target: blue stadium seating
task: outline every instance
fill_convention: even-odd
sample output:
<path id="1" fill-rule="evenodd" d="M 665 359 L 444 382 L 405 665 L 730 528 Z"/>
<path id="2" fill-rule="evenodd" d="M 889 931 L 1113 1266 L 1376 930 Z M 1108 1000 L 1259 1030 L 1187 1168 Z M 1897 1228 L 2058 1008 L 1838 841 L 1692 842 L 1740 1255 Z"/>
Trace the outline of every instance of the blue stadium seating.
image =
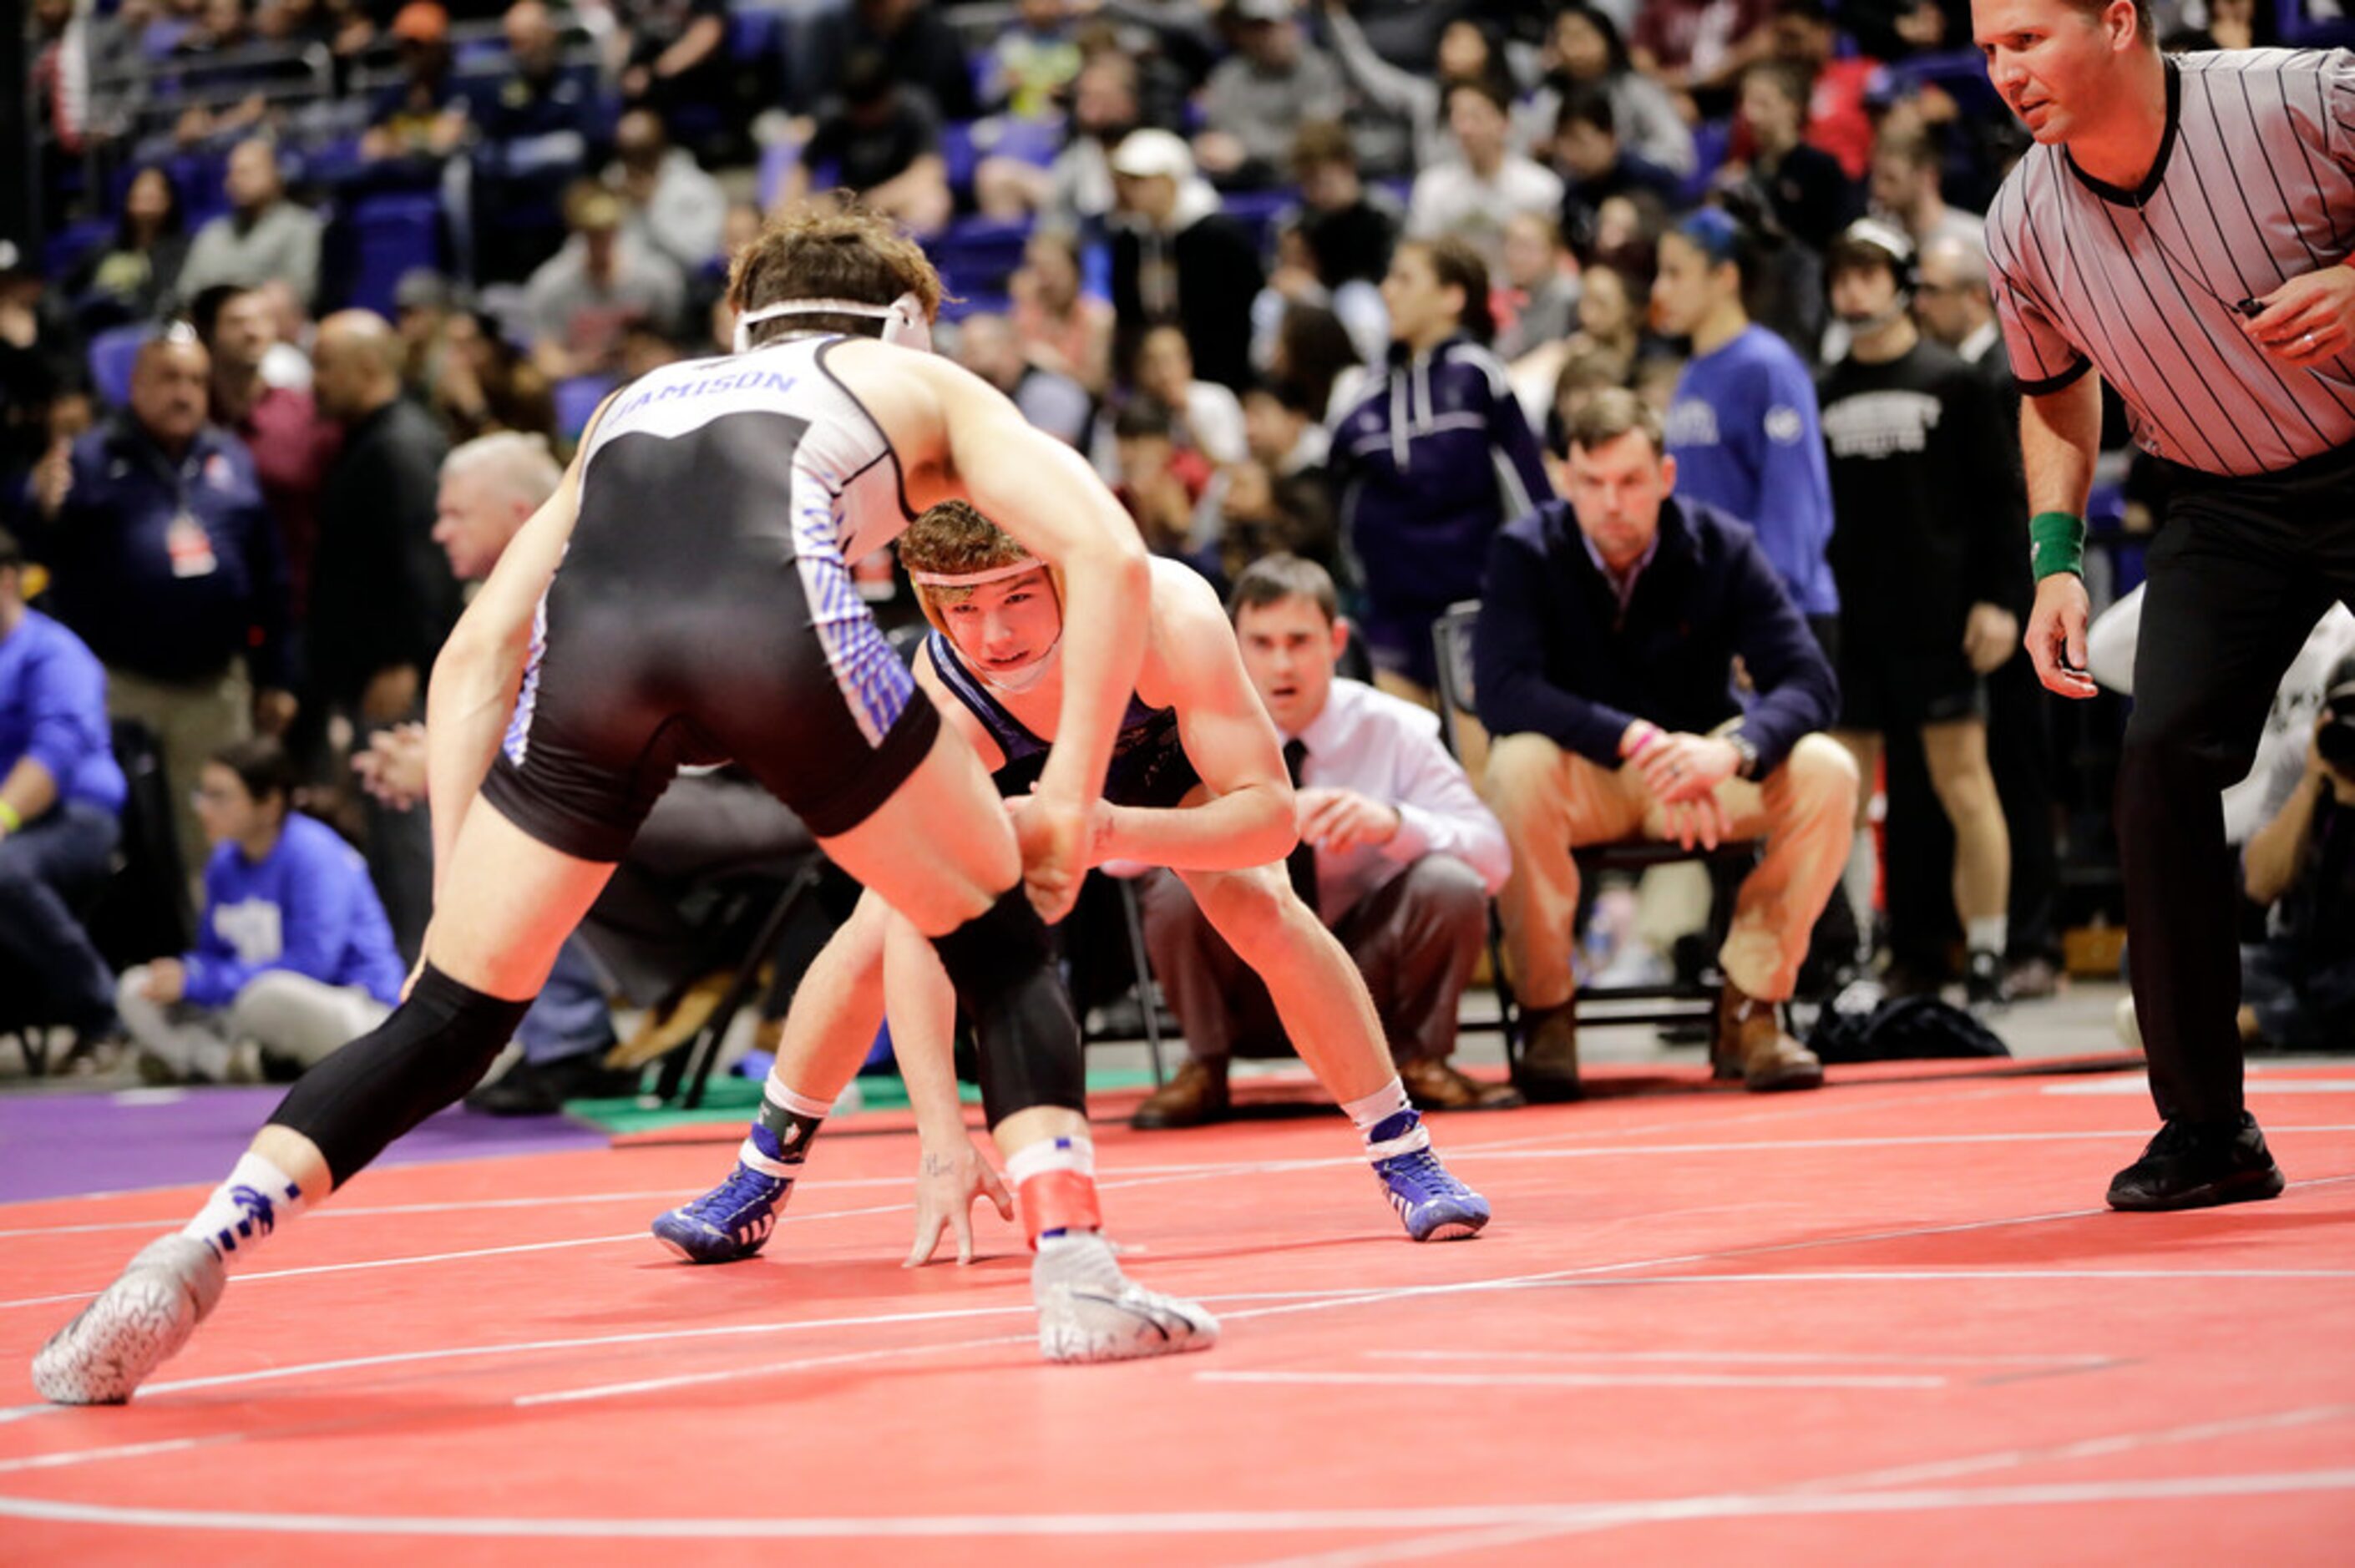
<path id="1" fill-rule="evenodd" d="M 2276 0 L 2275 11 L 2279 38 L 2286 47 L 2320 48 L 2355 45 L 2355 18 L 2309 19 L 2305 0 Z"/>
<path id="2" fill-rule="evenodd" d="M 980 155 L 975 142 L 973 122 L 949 122 L 941 126 L 940 151 L 944 164 L 947 182 L 953 190 L 971 191 L 975 168 Z"/>
<path id="3" fill-rule="evenodd" d="M 44 244 L 44 261 L 46 276 L 52 280 L 61 279 L 111 239 L 117 228 L 113 221 L 103 218 L 91 218 L 75 222 L 48 236 Z"/>
<path id="4" fill-rule="evenodd" d="M 1297 204 L 1299 197 L 1296 189 L 1280 187 L 1263 191 L 1243 191 L 1225 193 L 1222 202 L 1225 210 L 1251 231 L 1254 243 L 1263 253 L 1273 249 L 1274 223 L 1282 214 Z"/>
<path id="5" fill-rule="evenodd" d="M 959 295 L 1003 294 L 1012 272 L 1018 267 L 1032 228 L 1030 221 L 972 217 L 957 221 L 926 247 L 950 293 Z"/>
<path id="6" fill-rule="evenodd" d="M 394 293 L 400 277 L 413 269 L 444 270 L 441 241 L 442 213 L 438 197 L 429 193 L 389 193 L 363 197 L 352 205 L 348 217 L 357 254 L 346 296 L 348 305 L 370 310 L 389 318 L 394 314 Z"/>
<path id="7" fill-rule="evenodd" d="M 88 351 L 88 364 L 91 379 L 102 401 L 118 408 L 127 405 L 133 366 L 141 345 L 154 334 L 155 328 L 149 323 L 139 323 L 101 332 L 91 338 Z"/>
<path id="8" fill-rule="evenodd" d="M 1696 158 L 1694 170 L 1678 190 L 1677 205 L 1680 207 L 1697 205 L 1706 197 L 1718 170 L 1725 162 L 1732 143 L 1732 126 L 1731 120 L 1703 122 L 1694 128 L 1693 138 Z"/>
<path id="9" fill-rule="evenodd" d="M 552 394 L 558 430 L 560 437 L 569 441 L 578 438 L 603 398 L 620 384 L 617 377 L 602 375 L 590 375 L 567 378 L 554 384 Z"/>

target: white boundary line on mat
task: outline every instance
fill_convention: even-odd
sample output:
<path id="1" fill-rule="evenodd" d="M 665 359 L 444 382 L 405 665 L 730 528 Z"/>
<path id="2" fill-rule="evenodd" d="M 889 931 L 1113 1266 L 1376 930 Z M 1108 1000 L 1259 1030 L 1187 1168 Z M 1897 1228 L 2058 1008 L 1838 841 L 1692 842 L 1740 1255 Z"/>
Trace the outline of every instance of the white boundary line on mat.
<path id="1" fill-rule="evenodd" d="M 2016 1448 L 1765 1488 L 1766 1496 L 1850 1493 L 1870 1488 L 1899 1488 L 2043 1464 L 2062 1464 L 2268 1431 L 2284 1430 L 2355 1416 L 2355 1404 L 2312 1407 L 2138 1433 L 2119 1434 L 2031 1448 Z M 1614 1528 L 1628 1520 L 1599 1519 L 1558 1525 L 1509 1525 L 1467 1532 L 1455 1531 L 1262 1563 L 1257 1568 L 1374 1568 L 1380 1564 L 1464 1555 Z"/>
<path id="2" fill-rule="evenodd" d="M 1540 1160 L 1682 1154 L 1740 1153 L 1967 1144 L 2130 1139 L 2137 1133 L 2102 1131 L 2007 1134 L 1961 1134 L 1708 1144 L 1658 1144 L 1604 1149 L 1487 1150 L 1476 1146 L 1448 1150 L 1449 1160 L 1467 1163 L 1481 1160 Z M 645 1239 L 644 1231 L 612 1235 L 574 1238 L 263 1271 L 238 1277 L 241 1283 L 538 1252 Z M 1308 1160 L 1171 1167 L 1132 1172 L 1107 1171 L 1100 1186 L 1106 1191 L 1228 1177 L 1280 1174 L 1302 1170 L 1361 1165 L 1361 1154 Z M 807 1223 L 911 1211 L 912 1202 L 786 1214 L 779 1224 Z M 0 1311 L 85 1301 L 98 1294 L 95 1290 L 0 1300 Z M 2355 1132 L 2355 1123 L 2274 1128 L 2275 1135 Z M 2308 1178 L 2293 1186 L 2323 1185 L 2334 1178 Z"/>
<path id="3" fill-rule="evenodd" d="M 1706 1520 L 1967 1510 L 2355 1490 L 2355 1467 L 2113 1481 L 1891 1490 L 1720 1494 L 1666 1499 L 1412 1509 L 1234 1510 L 1137 1513 L 901 1516 L 774 1519 L 444 1518 L 165 1509 L 0 1497 L 0 1517 L 134 1527 L 350 1536 L 599 1540 L 772 1540 L 1148 1536 L 1171 1537 L 1349 1531 L 1467 1530 L 1506 1525 L 1553 1531 Z"/>

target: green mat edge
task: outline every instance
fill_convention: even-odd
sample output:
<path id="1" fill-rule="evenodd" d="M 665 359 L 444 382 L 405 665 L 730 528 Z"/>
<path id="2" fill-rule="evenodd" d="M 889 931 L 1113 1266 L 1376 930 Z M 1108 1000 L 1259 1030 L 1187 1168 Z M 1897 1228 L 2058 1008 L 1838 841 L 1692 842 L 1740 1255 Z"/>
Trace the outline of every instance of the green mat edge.
<path id="1" fill-rule="evenodd" d="M 568 1100 L 563 1112 L 576 1121 L 615 1136 L 660 1131 L 679 1127 L 745 1121 L 758 1107 L 762 1096 L 762 1082 L 732 1075 L 715 1076 L 707 1086 L 703 1105 L 690 1111 L 666 1104 L 647 1104 L 645 1096 Z M 867 1111 L 906 1111 L 910 1105 L 903 1079 L 895 1075 L 872 1075 L 856 1079 L 863 1099 L 858 1110 L 841 1113 L 837 1121 L 852 1126 Z M 1087 1074 L 1090 1094 L 1151 1086 L 1153 1075 L 1145 1069 L 1100 1069 Z M 980 1104 L 978 1088 L 960 1084 L 960 1099 L 965 1105 Z"/>

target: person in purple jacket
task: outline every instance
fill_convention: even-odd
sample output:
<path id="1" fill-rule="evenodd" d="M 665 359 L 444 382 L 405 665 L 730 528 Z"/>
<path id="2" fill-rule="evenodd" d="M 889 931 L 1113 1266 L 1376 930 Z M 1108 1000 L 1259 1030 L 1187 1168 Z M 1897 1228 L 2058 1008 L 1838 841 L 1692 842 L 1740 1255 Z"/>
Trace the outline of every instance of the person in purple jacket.
<path id="1" fill-rule="evenodd" d="M 1834 524 L 1830 484 L 1814 379 L 1795 351 L 1779 335 L 1750 321 L 1743 290 L 1759 268 L 1763 242 L 1753 229 L 1725 211 L 1704 207 L 1661 238 L 1653 295 L 1654 323 L 1662 333 L 1690 338 L 1693 355 L 1679 378 L 1665 419 L 1667 451 L 1677 460 L 1679 495 L 1715 505 L 1752 526 L 1761 548 L 1827 650 L 1833 648 L 1840 601 L 1826 554 Z"/>
<path id="2" fill-rule="evenodd" d="M 1430 629 L 1449 604 L 1477 597 L 1489 540 L 1500 527 L 1552 496 L 1540 446 L 1508 384 L 1505 366 L 1486 345 L 1493 334 L 1487 269 L 1476 251 L 1458 238 L 1401 242 L 1381 285 L 1392 337 L 1388 367 L 1337 425 L 1331 450 L 1332 479 L 1340 495 L 1343 529 L 1362 573 L 1364 604 L 1359 625 L 1380 688 L 1433 708 L 1436 677 Z M 1477 772 L 1477 747 L 1466 749 L 1465 766 Z"/>
<path id="3" fill-rule="evenodd" d="M 289 1077 L 380 1023 L 398 999 L 404 976 L 386 915 L 358 853 L 323 822 L 292 810 L 296 771 L 283 748 L 273 739 L 257 738 L 223 747 L 201 770 L 194 807 L 214 848 L 205 872 L 205 906 L 197 948 L 181 957 L 159 959 L 127 971 L 117 989 L 116 1006 L 141 1052 L 142 1075 L 161 1082 L 253 1080 L 267 1067 Z"/>
<path id="4" fill-rule="evenodd" d="M 125 781 L 112 754 L 105 705 L 105 674 L 97 659 L 72 631 L 24 603 L 22 551 L 14 536 L 0 531 L 0 984 L 8 994 L 12 1016 L 56 1022 L 88 1041 L 112 1033 L 115 1023 L 110 971 L 75 916 L 66 895 L 102 879 L 119 834 L 117 816 L 124 798 Z"/>

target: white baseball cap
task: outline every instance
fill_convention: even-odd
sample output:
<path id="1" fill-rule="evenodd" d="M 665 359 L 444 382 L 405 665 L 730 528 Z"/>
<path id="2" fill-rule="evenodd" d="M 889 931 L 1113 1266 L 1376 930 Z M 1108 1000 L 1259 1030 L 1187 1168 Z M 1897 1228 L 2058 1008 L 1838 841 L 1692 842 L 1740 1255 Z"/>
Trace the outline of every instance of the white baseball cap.
<path id="1" fill-rule="evenodd" d="M 1165 176 L 1182 184 L 1196 172 L 1190 149 L 1182 138 L 1166 130 L 1144 129 L 1133 132 L 1121 142 L 1110 158 L 1110 170 L 1116 175 L 1135 178 Z"/>

